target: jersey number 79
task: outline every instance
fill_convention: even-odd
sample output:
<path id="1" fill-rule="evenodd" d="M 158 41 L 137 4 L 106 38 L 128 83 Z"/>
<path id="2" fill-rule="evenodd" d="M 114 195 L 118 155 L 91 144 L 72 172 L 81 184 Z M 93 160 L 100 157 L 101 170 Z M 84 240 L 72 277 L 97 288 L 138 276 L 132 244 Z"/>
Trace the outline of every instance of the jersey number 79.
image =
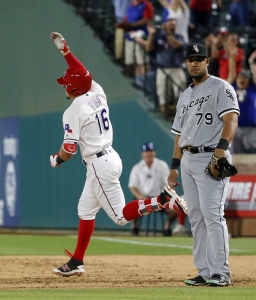
<path id="1" fill-rule="evenodd" d="M 213 117 L 211 113 L 206 113 L 205 115 L 202 113 L 197 113 L 194 115 L 198 116 L 198 120 L 196 125 L 198 126 L 204 117 L 204 123 L 207 125 L 211 125 L 213 122 Z"/>

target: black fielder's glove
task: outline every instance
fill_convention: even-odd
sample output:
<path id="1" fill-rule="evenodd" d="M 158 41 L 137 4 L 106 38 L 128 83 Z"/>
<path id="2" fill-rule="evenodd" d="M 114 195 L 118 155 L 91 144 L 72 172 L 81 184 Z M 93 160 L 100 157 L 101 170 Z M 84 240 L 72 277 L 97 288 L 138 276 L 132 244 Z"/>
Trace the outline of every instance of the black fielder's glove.
<path id="1" fill-rule="evenodd" d="M 237 170 L 235 166 L 231 165 L 225 157 L 221 157 L 219 158 L 214 155 L 213 155 L 211 160 L 205 170 L 205 174 L 210 176 L 211 178 L 219 181 L 227 177 L 233 176 L 237 174 Z"/>

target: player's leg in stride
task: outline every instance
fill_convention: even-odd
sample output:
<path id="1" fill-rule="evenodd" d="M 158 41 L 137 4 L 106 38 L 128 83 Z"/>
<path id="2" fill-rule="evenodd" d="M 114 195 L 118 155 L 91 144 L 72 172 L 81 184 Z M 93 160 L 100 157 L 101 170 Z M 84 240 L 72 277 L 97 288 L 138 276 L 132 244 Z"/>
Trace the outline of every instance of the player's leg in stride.
<path id="1" fill-rule="evenodd" d="M 65 264 L 58 268 L 53 269 L 53 274 L 54 274 L 66 277 L 74 275 L 81 275 L 84 273 L 85 273 L 83 261 L 76 260 L 69 251 L 65 249 L 65 251 L 64 251 L 67 256 L 71 257 L 69 261 Z"/>

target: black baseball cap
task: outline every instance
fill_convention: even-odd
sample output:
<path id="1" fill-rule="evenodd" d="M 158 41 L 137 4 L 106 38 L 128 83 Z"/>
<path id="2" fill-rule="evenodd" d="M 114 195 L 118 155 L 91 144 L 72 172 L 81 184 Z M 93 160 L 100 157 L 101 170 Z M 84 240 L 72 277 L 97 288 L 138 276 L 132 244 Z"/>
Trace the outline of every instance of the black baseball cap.
<path id="1" fill-rule="evenodd" d="M 187 45 L 185 56 L 186 60 L 188 58 L 197 56 L 208 57 L 207 50 L 205 46 L 205 45 L 198 43 L 193 43 L 195 44 L 191 44 Z"/>
<path id="2" fill-rule="evenodd" d="M 155 151 L 155 148 L 153 143 L 151 142 L 147 142 L 143 144 L 142 147 L 142 152 L 153 151 Z"/>

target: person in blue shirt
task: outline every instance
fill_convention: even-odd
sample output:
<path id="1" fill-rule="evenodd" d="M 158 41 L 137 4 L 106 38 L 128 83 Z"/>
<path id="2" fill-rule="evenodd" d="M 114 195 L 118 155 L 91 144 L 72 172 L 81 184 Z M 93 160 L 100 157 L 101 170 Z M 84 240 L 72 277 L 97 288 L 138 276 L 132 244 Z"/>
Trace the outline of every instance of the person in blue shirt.
<path id="1" fill-rule="evenodd" d="M 253 10 L 252 4 L 250 0 L 233 0 L 229 8 L 229 13 L 231 18 L 230 21 L 230 25 L 231 27 L 238 26 L 249 26 L 251 25 Z"/>
<path id="2" fill-rule="evenodd" d="M 160 111 L 165 115 L 168 108 L 170 91 L 173 90 L 173 94 L 174 104 L 180 93 L 184 91 L 186 87 L 186 76 L 184 71 L 182 67 L 184 60 L 184 49 L 185 45 L 184 38 L 182 35 L 175 33 L 176 27 L 176 20 L 169 18 L 166 22 L 162 24 L 162 28 L 159 32 L 151 25 L 148 26 L 148 31 L 149 33 L 146 45 L 146 51 L 151 52 L 149 51 L 155 50 L 155 55 L 158 66 L 156 73 L 156 87 L 159 103 Z M 167 79 L 167 75 L 169 76 L 169 80 Z"/>
<path id="3" fill-rule="evenodd" d="M 240 110 L 240 115 L 238 119 L 238 126 L 237 131 L 232 143 L 231 150 L 232 154 L 241 153 L 256 153 L 256 50 L 251 53 L 251 54 L 248 60 L 250 68 L 250 70 L 242 70 L 235 79 L 234 56 L 230 55 L 229 67 L 229 75 L 228 80 L 233 86 L 236 92 Z"/>
<path id="4" fill-rule="evenodd" d="M 113 6 L 114 6 L 116 22 L 121 22 L 124 20 L 128 6 L 131 4 L 132 0 L 112 0 Z M 122 59 L 124 50 L 123 48 L 124 34 L 124 29 L 120 28 L 115 28 L 115 58 L 118 60 Z"/>
<path id="5" fill-rule="evenodd" d="M 151 3 L 147 0 L 132 0 L 131 4 L 128 6 L 124 20 L 115 24 L 115 28 L 122 28 L 126 31 L 125 36 L 125 41 L 124 48 L 125 52 L 124 59 L 125 57 L 126 72 L 132 75 L 139 76 L 145 74 L 145 73 L 149 67 L 149 59 L 142 48 L 138 44 L 134 42 L 134 38 L 132 33 L 137 32 L 141 33 L 146 38 L 148 33 L 147 32 L 147 24 L 153 20 L 154 14 L 154 9 Z M 133 66 L 135 66 L 135 74 L 132 74 L 133 70 Z"/>

